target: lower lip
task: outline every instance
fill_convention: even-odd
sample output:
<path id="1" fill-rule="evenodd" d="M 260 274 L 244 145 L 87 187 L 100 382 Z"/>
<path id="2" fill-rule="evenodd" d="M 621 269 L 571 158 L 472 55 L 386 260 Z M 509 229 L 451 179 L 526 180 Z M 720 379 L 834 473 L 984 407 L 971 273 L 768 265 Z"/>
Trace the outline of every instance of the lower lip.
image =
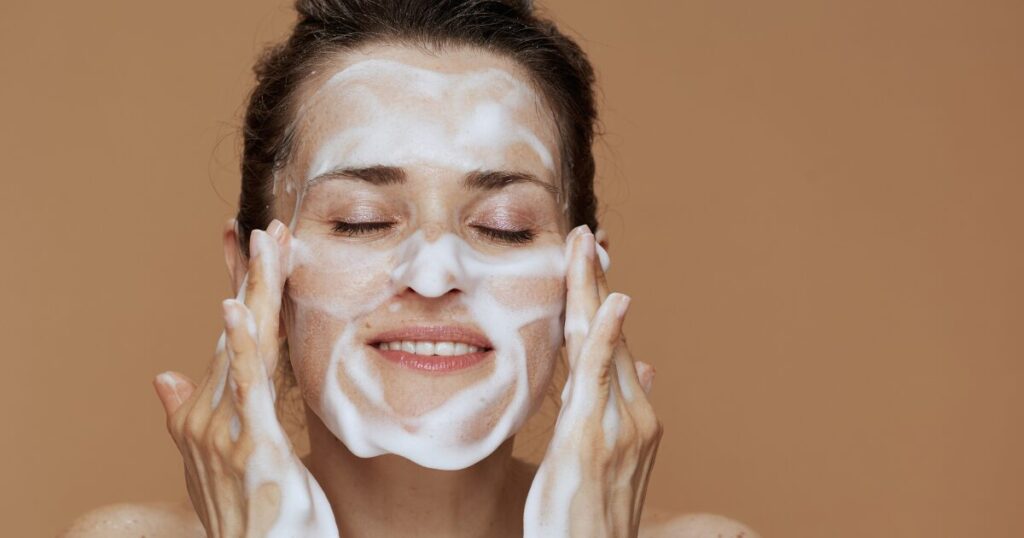
<path id="1" fill-rule="evenodd" d="M 388 360 L 397 363 L 402 366 L 416 370 L 432 372 L 449 372 L 461 370 L 475 366 L 490 356 L 493 350 L 484 351 L 452 356 L 444 356 L 434 355 L 430 356 L 414 354 L 399 350 L 383 350 L 373 347 L 379 354 Z"/>

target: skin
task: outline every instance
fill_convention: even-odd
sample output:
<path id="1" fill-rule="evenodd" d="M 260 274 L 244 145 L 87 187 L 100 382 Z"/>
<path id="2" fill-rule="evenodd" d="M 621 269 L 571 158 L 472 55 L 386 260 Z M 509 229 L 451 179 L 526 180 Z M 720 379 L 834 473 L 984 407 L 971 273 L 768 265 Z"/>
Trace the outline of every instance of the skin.
<path id="1" fill-rule="evenodd" d="M 116 505 L 86 514 L 64 536 L 203 536 L 247 536 L 262 536 L 288 509 L 275 482 L 253 491 L 246 489 L 247 464 L 258 450 L 273 462 L 271 477 L 300 483 L 308 505 L 326 502 L 330 508 L 306 514 L 313 525 L 294 532 L 329 536 L 335 526 L 341 536 L 519 536 L 551 536 L 553 528 L 572 536 L 756 536 L 740 524 L 713 516 L 681 516 L 643 509 L 644 496 L 662 429 L 647 398 L 654 369 L 632 359 L 621 332 L 630 299 L 610 291 L 596 254 L 597 237 L 584 227 L 571 230 L 556 198 L 539 185 L 517 184 L 491 191 L 466 191 L 463 172 L 428 162 L 404 163 L 405 184 L 383 186 L 347 181 L 320 185 L 306 194 L 297 216 L 293 214 L 300 188 L 281 192 L 274 207 L 278 219 L 265 231 L 253 231 L 250 259 L 241 253 L 233 224 L 223 233 L 227 264 L 235 291 L 245 290 L 244 298 L 224 301 L 225 337 L 205 377 L 197 384 L 180 374 L 157 377 L 155 385 L 167 416 L 168 428 L 184 459 L 190 504 Z M 408 221 L 429 234 L 455 233 L 490 251 L 553 245 L 569 249 L 565 281 L 514 282 L 511 289 L 522 296 L 566 296 L 564 343 L 571 371 L 553 441 L 538 469 L 512 458 L 512 437 L 477 463 L 460 470 L 444 471 L 423 467 L 396 455 L 356 457 L 322 420 L 316 393 L 322 366 L 317 360 L 341 328 L 307 322 L 316 311 L 302 312 L 301 294 L 330 289 L 332 275 L 314 270 L 293 273 L 288 262 L 294 241 L 333 244 L 329 224 L 351 199 L 403 201 L 416 207 Z M 350 53 L 305 85 L 299 101 L 317 104 L 317 90 L 329 75 L 365 58 L 393 60 L 444 73 L 467 73 L 495 67 L 528 81 L 516 64 L 482 51 L 462 49 L 433 54 L 402 46 L 382 45 Z M 265 416 L 274 403 L 269 373 L 275 371 L 279 338 L 286 335 L 306 343 L 291 359 L 305 400 L 311 451 L 301 461 L 292 451 L 279 424 Z M 396 413 L 416 414 L 477 381 L 471 373 L 446 375 L 441 383 L 425 382 L 421 373 L 395 370 L 383 372 Z M 474 235 L 473 220 L 477 207 L 483 216 L 502 208 L 530 215 L 524 220 L 535 232 L 530 246 L 502 244 Z M 527 326 L 520 332 L 531 360 L 531 402 L 545 392 L 558 351 L 541 328 Z M 304 177 L 344 110 L 334 117 L 326 110 L 304 126 L 287 176 Z M 369 323 L 397 324 L 412 311 L 418 316 L 453 316 L 451 293 L 428 298 L 408 289 L 395 296 L 402 309 L 381 309 Z M 520 145 L 499 156 L 503 169 L 525 171 L 557 190 L 555 172 Z M 531 129 L 548 147 L 555 148 L 554 125 L 543 104 L 518 110 L 516 120 Z M 579 469 L 570 502 L 559 502 L 567 468 Z M 400 228 L 359 240 L 384 242 L 398 240 Z M 467 221 L 447 219 L 446 215 L 470 215 Z M 321 100 L 323 107 L 344 105 Z"/>

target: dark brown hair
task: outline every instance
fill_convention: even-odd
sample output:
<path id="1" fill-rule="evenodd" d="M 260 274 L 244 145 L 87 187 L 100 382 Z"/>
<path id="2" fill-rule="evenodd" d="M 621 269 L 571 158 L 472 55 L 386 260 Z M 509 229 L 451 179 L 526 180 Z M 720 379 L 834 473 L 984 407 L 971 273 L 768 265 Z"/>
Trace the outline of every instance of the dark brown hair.
<path id="1" fill-rule="evenodd" d="M 257 83 L 249 98 L 243 126 L 244 147 L 241 162 L 241 191 L 236 225 L 243 252 L 248 253 L 248 239 L 252 229 L 264 229 L 273 218 L 273 177 L 288 162 L 297 91 L 306 78 L 336 53 L 375 43 L 403 43 L 440 50 L 454 46 L 474 46 L 514 60 L 528 72 L 554 114 L 559 134 L 562 166 L 561 181 L 571 225 L 586 224 L 596 229 L 596 200 L 593 187 L 595 168 L 592 147 L 596 122 L 592 66 L 576 43 L 558 31 L 553 23 L 536 16 L 529 0 L 297 0 L 298 19 L 288 40 L 266 50 L 254 67 Z"/>

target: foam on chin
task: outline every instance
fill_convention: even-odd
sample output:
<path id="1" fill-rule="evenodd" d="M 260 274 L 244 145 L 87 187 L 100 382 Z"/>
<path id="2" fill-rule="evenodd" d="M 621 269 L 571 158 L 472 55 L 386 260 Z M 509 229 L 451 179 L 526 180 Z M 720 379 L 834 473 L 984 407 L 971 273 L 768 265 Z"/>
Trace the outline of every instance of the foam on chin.
<path id="1" fill-rule="evenodd" d="M 324 424 L 357 456 L 368 457 L 389 453 L 405 457 L 420 465 L 438 469 L 463 469 L 485 458 L 521 427 L 531 409 L 527 349 L 521 329 L 535 323 L 548 323 L 549 349 L 558 349 L 562 336 L 561 315 L 564 309 L 564 296 L 549 298 L 533 305 L 509 305 L 494 294 L 490 285 L 499 278 L 566 278 L 566 249 L 557 245 L 510 248 L 498 256 L 481 252 L 450 232 L 430 241 L 418 230 L 395 248 L 385 251 L 351 245 L 332 253 L 316 252 L 296 235 L 292 242 L 293 267 L 314 266 L 318 256 L 332 256 L 325 267 L 339 268 L 329 278 L 352 278 L 352 273 L 386 271 L 387 282 L 374 282 L 377 291 L 347 305 L 314 296 L 292 297 L 297 309 L 311 309 L 345 324 L 330 351 L 317 411 Z M 402 167 L 438 166 L 457 172 L 508 169 L 510 164 L 534 166 L 534 170 L 555 171 L 552 144 L 545 144 L 528 123 L 548 121 L 536 113 L 545 107 L 527 83 L 496 67 L 461 73 L 442 73 L 388 59 L 369 59 L 352 64 L 335 74 L 304 103 L 296 118 L 333 120 L 332 112 L 345 111 L 337 120 L 344 128 L 330 133 L 310 156 L 310 163 L 297 185 L 286 184 L 286 192 L 295 192 L 295 205 L 290 227 L 298 236 L 297 222 L 310 181 L 329 170 L 383 165 Z M 400 416 L 389 403 L 365 342 L 355 339 L 360 322 L 407 287 L 426 297 L 439 297 L 455 286 L 468 313 L 494 345 L 493 370 L 486 378 L 462 389 L 432 409 L 415 416 Z M 467 434 L 510 394 L 511 398 L 487 433 L 472 440 Z M 335 108 L 311 110 L 328 99 L 334 99 Z M 340 375 L 354 388 L 345 391 Z"/>
<path id="2" fill-rule="evenodd" d="M 297 307 L 318 309 L 346 323 L 332 349 L 320 401 L 320 416 L 326 426 L 357 456 L 368 457 L 389 453 L 405 457 L 422 466 L 439 469 L 462 469 L 482 460 L 520 428 L 531 409 L 526 346 L 519 330 L 531 323 L 546 322 L 552 347 L 557 347 L 561 332 L 559 321 L 563 306 L 562 300 L 513 309 L 489 292 L 487 282 L 492 278 L 523 277 L 565 278 L 564 249 L 556 247 L 537 248 L 495 256 L 481 254 L 456 235 L 446 234 L 430 243 L 418 231 L 395 248 L 397 264 L 391 272 L 390 286 L 379 293 L 376 300 L 356 307 L 306 303 Z M 468 312 L 494 346 L 494 370 L 480 383 L 468 386 L 429 411 L 414 417 L 400 416 L 385 399 L 381 379 L 374 372 L 370 348 L 354 337 L 360 320 L 383 305 L 400 290 L 411 287 L 424 296 L 441 296 L 456 285 Z M 494 408 L 511 392 L 512 396 L 492 428 L 480 439 L 468 439 L 464 433 L 476 426 L 482 414 Z M 310 251 L 297 239 L 293 241 L 294 263 L 301 265 Z M 338 381 L 339 373 L 351 381 L 360 395 L 348 394 Z M 369 401 L 377 413 L 361 413 L 355 401 Z"/>

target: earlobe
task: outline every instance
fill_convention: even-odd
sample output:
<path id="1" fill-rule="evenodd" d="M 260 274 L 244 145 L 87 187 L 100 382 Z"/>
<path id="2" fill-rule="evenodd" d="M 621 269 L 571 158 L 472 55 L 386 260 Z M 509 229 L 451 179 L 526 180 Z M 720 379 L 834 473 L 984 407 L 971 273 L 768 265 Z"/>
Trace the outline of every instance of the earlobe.
<path id="1" fill-rule="evenodd" d="M 231 283 L 233 294 L 237 295 L 245 275 L 247 265 L 246 258 L 241 250 L 238 238 L 237 224 L 235 219 L 231 218 L 226 223 L 223 230 L 222 237 L 225 261 Z"/>
<path id="2" fill-rule="evenodd" d="M 608 235 L 603 228 L 598 227 L 594 234 L 596 242 L 606 251 L 610 250 L 609 249 L 609 240 Z"/>

